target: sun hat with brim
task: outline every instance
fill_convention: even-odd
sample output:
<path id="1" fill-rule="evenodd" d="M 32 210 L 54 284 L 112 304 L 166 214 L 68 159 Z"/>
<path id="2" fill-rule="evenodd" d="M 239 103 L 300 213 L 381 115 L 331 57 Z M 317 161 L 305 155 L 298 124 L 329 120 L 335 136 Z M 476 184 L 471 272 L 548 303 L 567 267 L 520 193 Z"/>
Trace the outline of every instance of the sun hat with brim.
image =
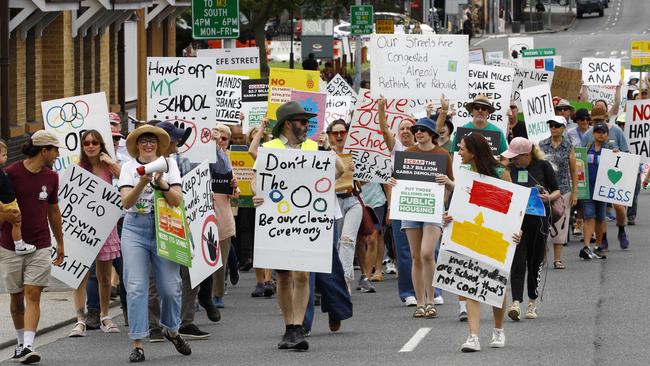
<path id="1" fill-rule="evenodd" d="M 599 122 L 593 125 L 593 132 L 600 132 L 607 133 L 609 132 L 609 128 L 605 122 Z"/>
<path id="2" fill-rule="evenodd" d="M 591 118 L 591 117 L 588 110 L 585 108 L 581 108 L 577 110 L 575 114 L 575 119 L 576 121 L 583 120 L 583 119 L 590 120 Z"/>
<path id="3" fill-rule="evenodd" d="M 158 139 L 157 150 L 157 155 L 162 156 L 164 152 L 168 149 L 170 142 L 170 138 L 166 131 L 161 128 L 153 126 L 148 125 L 144 125 L 137 128 L 131 132 L 128 136 L 126 140 L 126 145 L 128 153 L 133 157 L 137 158 L 139 154 L 137 144 L 139 137 L 145 134 L 151 134 L 155 135 Z"/>
<path id="4" fill-rule="evenodd" d="M 488 97 L 482 94 L 480 94 L 476 96 L 472 102 L 466 104 L 465 108 L 470 114 L 472 113 L 475 106 L 483 106 L 488 108 L 489 113 L 493 113 L 495 110 L 495 108 L 490 101 Z"/>
<path id="5" fill-rule="evenodd" d="M 598 107 L 594 107 L 591 112 L 591 119 L 594 120 L 608 120 L 609 118 L 607 111 L 603 108 L 599 106 Z"/>
<path id="6" fill-rule="evenodd" d="M 167 121 L 156 123 L 156 127 L 161 128 L 167 132 L 170 137 L 170 141 L 175 141 L 178 147 L 183 146 L 189 137 L 192 131 L 191 128 L 184 129 L 176 127 L 173 123 Z"/>
<path id="7" fill-rule="evenodd" d="M 33 146 L 43 147 L 50 146 L 61 148 L 60 142 L 57 136 L 53 132 L 43 130 L 39 130 L 34 133 L 31 137 L 31 141 Z"/>
<path id="8" fill-rule="evenodd" d="M 626 123 L 626 113 L 620 113 L 616 120 L 616 123 Z"/>
<path id="9" fill-rule="evenodd" d="M 554 116 L 545 122 L 549 123 L 547 124 L 553 123 L 557 123 L 562 125 L 565 127 L 567 126 L 567 122 L 564 116 Z"/>
<path id="10" fill-rule="evenodd" d="M 519 155 L 532 152 L 533 142 L 523 137 L 516 137 L 511 140 L 508 149 L 501 154 L 504 158 L 511 159 Z"/>
<path id="11" fill-rule="evenodd" d="M 415 134 L 418 127 L 423 127 L 429 130 L 432 135 L 432 137 L 435 139 L 439 137 L 438 131 L 437 133 L 436 128 L 436 124 L 432 119 L 426 118 L 421 118 L 414 124 L 410 127 L 411 133 Z"/>
<path id="12" fill-rule="evenodd" d="M 309 119 L 317 116 L 317 114 L 311 113 L 306 112 L 303 108 L 298 102 L 294 101 L 289 101 L 280 106 L 277 110 L 276 113 L 277 122 L 273 128 L 272 135 L 276 138 L 280 136 L 284 122 L 291 119 L 302 118 Z"/>
<path id="13" fill-rule="evenodd" d="M 574 111 L 575 109 L 570 103 L 570 102 L 565 99 L 561 99 L 557 105 L 556 104 L 555 109 L 569 108 L 570 110 Z"/>

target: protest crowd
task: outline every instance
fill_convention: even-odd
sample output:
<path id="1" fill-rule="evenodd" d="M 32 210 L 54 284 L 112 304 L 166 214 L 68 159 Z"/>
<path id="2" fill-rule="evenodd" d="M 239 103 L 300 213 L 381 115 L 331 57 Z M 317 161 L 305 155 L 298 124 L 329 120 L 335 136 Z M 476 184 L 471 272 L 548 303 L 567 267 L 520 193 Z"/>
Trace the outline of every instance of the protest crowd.
<path id="1" fill-rule="evenodd" d="M 276 298 L 286 329 L 278 329 L 277 349 L 307 351 L 317 305 L 327 314 L 330 332 L 337 332 L 353 314 L 353 298 L 376 292 L 375 284 L 389 275 L 398 275 L 395 299 L 410 309 L 404 316 L 426 319 L 438 318 L 437 307 L 458 297 L 457 321 L 468 324 L 467 339 L 458 346 L 463 353 L 482 350 L 479 328 L 481 304 L 492 306 L 493 329 L 487 344 L 492 349 L 505 347 L 507 322 L 545 317 L 539 302 L 544 268 L 565 269 L 564 257 L 575 256 L 587 261 L 606 260 L 610 243 L 624 249 L 632 247 L 626 232 L 636 223 L 638 194 L 650 179 L 642 159 L 649 156 L 641 124 L 650 123 L 641 110 L 650 105 L 647 95 L 650 79 L 622 78 L 620 61 L 612 74 L 593 76 L 602 83 L 591 83 L 583 61 L 582 80 L 557 79 L 561 71 L 527 69 L 520 65 L 469 62 L 466 35 L 395 35 L 374 44 L 371 76 L 358 92 L 328 64 L 323 74 L 313 57 L 303 64 L 304 70 L 271 69 L 268 79 L 243 79 L 219 73 L 208 57 L 150 58 L 150 86 L 170 77 L 172 64 L 206 71 L 184 74 L 167 96 L 150 93 L 148 120 L 129 122 L 104 107 L 94 119 L 87 118 L 76 149 L 70 152 L 63 132 L 51 127 L 35 132 L 22 149 L 24 158 L 7 165 L 7 144 L 0 142 L 1 249 L 0 268 L 11 303 L 10 313 L 17 333 L 14 359 L 24 364 L 39 362 L 42 356 L 35 348 L 42 292 L 53 275 L 74 289 L 70 314 L 77 316 L 68 337 L 111 336 L 87 331 L 99 328 L 102 333 L 128 332 L 131 342 L 128 361 L 145 362 L 145 342 L 170 342 L 180 355 L 191 356 L 190 340 L 211 337 L 193 322 L 200 306 L 212 322 L 221 321 L 220 309 L 228 305 L 227 281 L 236 286 L 241 272 L 255 271 L 256 283 L 251 298 Z M 207 96 L 201 106 L 175 118 L 169 98 Z M 110 299 L 120 298 L 124 324 L 113 321 L 109 314 Z M 613 91 L 611 100 L 591 98 L 590 90 L 602 85 Z M 394 60 L 410 60 L 422 73 L 404 74 L 407 63 Z M 426 56 L 421 62 L 408 55 L 418 49 Z M 581 238 L 581 247 L 568 246 L 570 237 Z M 607 221 L 616 221 L 616 232 L 607 232 Z M 105 104 L 105 100 L 88 97 L 88 103 Z M 429 76 L 425 72 L 430 66 L 441 70 Z M 407 36 L 421 39 L 405 42 Z"/>

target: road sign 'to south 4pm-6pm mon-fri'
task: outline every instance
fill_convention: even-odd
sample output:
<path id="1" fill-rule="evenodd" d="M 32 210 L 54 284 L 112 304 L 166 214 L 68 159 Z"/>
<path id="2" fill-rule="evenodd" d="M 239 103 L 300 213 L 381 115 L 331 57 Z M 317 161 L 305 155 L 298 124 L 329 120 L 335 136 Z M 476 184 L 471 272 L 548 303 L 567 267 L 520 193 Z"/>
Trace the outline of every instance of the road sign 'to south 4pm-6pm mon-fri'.
<path id="1" fill-rule="evenodd" d="M 192 0 L 192 27 L 194 39 L 230 39 L 239 37 L 239 0 Z"/>

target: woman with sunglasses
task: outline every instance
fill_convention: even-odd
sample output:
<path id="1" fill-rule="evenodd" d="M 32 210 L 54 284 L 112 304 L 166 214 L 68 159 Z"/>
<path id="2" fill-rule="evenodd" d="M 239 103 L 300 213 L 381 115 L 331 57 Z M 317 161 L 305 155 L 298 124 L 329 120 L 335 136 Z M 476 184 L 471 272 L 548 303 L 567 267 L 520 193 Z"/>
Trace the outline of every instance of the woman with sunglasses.
<path id="1" fill-rule="evenodd" d="M 129 323 L 129 335 L 133 342 L 133 347 L 129 358 L 130 362 L 144 362 L 143 338 L 149 336 L 148 305 L 150 272 L 152 273 L 161 302 L 161 315 L 160 324 L 164 329 L 163 336 L 174 344 L 177 351 L 184 355 L 190 355 L 192 350 L 178 332 L 181 321 L 181 288 L 180 265 L 157 255 L 156 236 L 153 201 L 154 189 L 160 191 L 169 206 L 178 207 L 182 201 L 181 177 L 175 159 L 167 159 L 168 172 L 140 175 L 137 170 L 140 166 L 155 161 L 166 152 L 170 143 L 170 138 L 167 132 L 161 128 L 143 124 L 130 133 L 126 141 L 127 151 L 134 159 L 124 164 L 121 170 L 119 183 L 123 207 L 127 211 L 122 228 L 122 252 L 124 259 L 124 277 L 127 288 L 127 296 Z"/>
<path id="2" fill-rule="evenodd" d="M 473 133 L 463 137 L 460 143 L 459 154 L 462 160 L 462 163 L 470 166 L 471 171 L 481 174 L 501 179 L 511 183 L 510 173 L 506 168 L 494 158 L 490 146 L 484 136 L 479 133 Z M 480 351 L 480 343 L 478 338 L 480 326 L 480 304 L 477 300 L 466 299 L 467 305 L 467 316 L 469 331 L 469 335 L 466 341 L 461 347 L 461 352 L 471 352 Z M 505 335 L 503 329 L 503 321 L 505 313 L 505 308 L 506 298 L 504 295 L 504 301 L 501 308 L 492 306 L 494 326 L 490 347 L 495 348 L 503 348 L 505 345 Z M 452 217 L 445 214 L 444 219 L 445 225 L 452 221 Z M 521 235 L 513 235 L 513 241 L 518 244 L 521 239 Z"/>
<path id="3" fill-rule="evenodd" d="M 112 269 L 112 263 L 113 259 L 120 257 L 120 241 L 117 230 L 115 226 L 101 248 L 96 259 L 96 274 L 99 285 L 100 311 L 100 329 L 106 333 L 120 333 L 118 326 L 112 322 L 111 318 L 108 314 L 110 298 Z M 88 130 L 81 135 L 82 148 L 78 165 L 82 168 L 99 177 L 110 185 L 114 177 L 119 179 L 120 173 L 120 165 L 110 157 L 107 150 L 101 134 L 95 130 Z M 85 311 L 86 293 L 86 286 L 88 279 L 88 273 L 86 273 L 78 288 L 73 290 L 73 301 L 78 320 L 68 335 L 70 337 L 86 337 L 86 315 Z"/>

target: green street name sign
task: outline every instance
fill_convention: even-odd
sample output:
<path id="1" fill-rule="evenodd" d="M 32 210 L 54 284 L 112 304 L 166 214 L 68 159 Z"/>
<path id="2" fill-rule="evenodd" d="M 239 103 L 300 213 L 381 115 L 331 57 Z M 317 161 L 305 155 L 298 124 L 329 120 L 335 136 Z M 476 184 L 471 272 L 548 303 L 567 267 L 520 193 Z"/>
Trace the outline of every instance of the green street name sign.
<path id="1" fill-rule="evenodd" d="M 352 5 L 351 8 L 351 34 L 355 36 L 360 35 L 373 34 L 373 13 L 374 13 L 372 5 Z"/>
<path id="2" fill-rule="evenodd" d="M 528 49 L 522 50 L 522 56 L 525 57 L 536 57 L 555 56 L 556 54 L 556 49 L 554 48 L 542 48 L 538 49 Z"/>
<path id="3" fill-rule="evenodd" d="M 239 37 L 239 0 L 192 0 L 192 30 L 194 39 L 233 39 Z"/>

